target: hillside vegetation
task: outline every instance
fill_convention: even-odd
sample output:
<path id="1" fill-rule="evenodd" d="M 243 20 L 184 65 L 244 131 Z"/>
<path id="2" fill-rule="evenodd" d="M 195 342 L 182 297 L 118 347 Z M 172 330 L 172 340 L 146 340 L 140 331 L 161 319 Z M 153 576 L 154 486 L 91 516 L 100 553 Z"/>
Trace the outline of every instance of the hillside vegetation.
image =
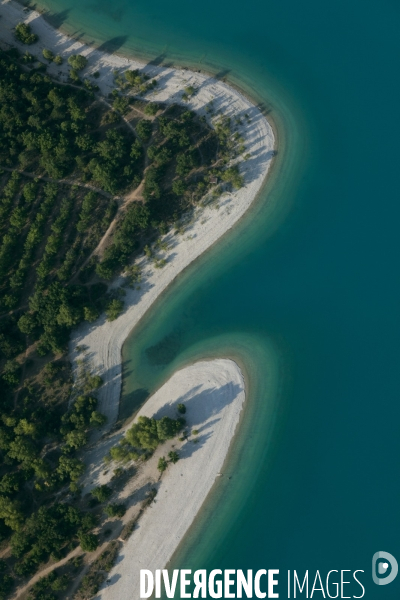
<path id="1" fill-rule="evenodd" d="M 94 81 L 77 77 L 78 61 L 74 62 L 70 84 L 55 82 L 29 53 L 22 55 L 14 49 L 0 52 L 0 497 L 0 541 L 4 546 L 0 567 L 0 598 L 6 597 L 14 585 L 35 573 L 47 560 L 57 561 L 79 544 L 88 552 L 98 547 L 95 530 L 101 516 L 81 498 L 78 482 L 85 469 L 81 456 L 92 429 L 102 427 L 106 418 L 97 411 L 96 390 L 103 384 L 100 377 L 92 374 L 82 359 L 78 381 L 72 386 L 71 368 L 66 353 L 71 330 L 84 320 L 94 323 L 103 311 L 109 320 L 116 319 L 123 309 L 123 289 L 108 291 L 108 282 L 116 275 L 124 271 L 131 286 L 140 281 L 140 273 L 133 263 L 135 256 L 144 252 L 152 259 L 152 243 L 177 223 L 181 215 L 197 204 L 212 187 L 210 180 L 213 175 L 237 187 L 243 184 L 237 168 L 225 169 L 238 141 L 233 139 L 229 120 L 219 118 L 215 131 L 188 109 L 147 102 L 136 97 L 157 85 L 155 81 L 147 84 L 144 75 L 135 71 L 116 81 L 117 88 L 109 99 L 100 98 Z M 67 585 L 53 575 L 31 590 L 31 598 L 55 598 Z M 32 32 L 20 27 L 15 34 L 34 44 Z M 142 456 L 144 460 L 163 437 L 159 435 Z M 110 516 L 123 509 L 109 508 Z M 69 577 L 80 565 L 70 566 Z M 95 252 L 102 241 L 102 252 Z M 54 60 L 49 50 L 47 60 Z"/>

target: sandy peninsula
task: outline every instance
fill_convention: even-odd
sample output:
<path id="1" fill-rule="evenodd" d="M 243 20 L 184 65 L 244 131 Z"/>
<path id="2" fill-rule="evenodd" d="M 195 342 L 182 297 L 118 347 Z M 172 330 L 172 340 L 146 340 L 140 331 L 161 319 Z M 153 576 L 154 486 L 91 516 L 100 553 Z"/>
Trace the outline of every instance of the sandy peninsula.
<path id="1" fill-rule="evenodd" d="M 230 360 L 218 359 L 198 362 L 175 373 L 146 403 L 137 415 L 160 418 L 165 415 L 176 417 L 176 405 L 182 401 L 188 410 L 185 415 L 188 431 L 197 430 L 199 435 L 190 435 L 188 440 L 184 442 L 173 440 L 159 447 L 150 460 L 131 483 L 138 493 L 147 486 L 157 489 L 156 499 L 146 510 L 140 519 L 138 526 L 122 548 L 119 561 L 109 574 L 107 582 L 97 597 L 104 599 L 139 599 L 139 569 L 161 569 L 165 567 L 185 535 L 206 498 L 217 477 L 224 477 L 223 466 L 231 442 L 238 424 L 245 397 L 243 377 L 237 364 Z M 174 465 L 170 465 L 160 480 L 155 466 L 159 457 L 166 454 L 172 442 L 181 459 Z M 98 448 L 92 451 L 90 458 L 91 466 L 85 479 L 91 486 L 107 483 L 107 479 L 97 469 Z M 125 520 L 134 512 L 137 501 L 126 488 L 119 499 L 132 502 Z"/>

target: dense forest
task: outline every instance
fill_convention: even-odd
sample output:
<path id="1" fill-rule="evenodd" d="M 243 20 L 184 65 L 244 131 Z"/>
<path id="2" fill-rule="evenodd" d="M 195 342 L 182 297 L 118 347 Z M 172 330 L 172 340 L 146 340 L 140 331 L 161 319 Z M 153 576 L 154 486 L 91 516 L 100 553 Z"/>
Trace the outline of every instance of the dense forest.
<path id="1" fill-rule="evenodd" d="M 243 184 L 237 168 L 225 168 L 241 141 L 233 133 L 229 119 L 219 118 L 214 130 L 187 108 L 146 102 L 144 96 L 148 88 L 157 86 L 137 70 L 116 76 L 116 88 L 107 100 L 100 96 L 94 79 L 80 79 L 81 60 L 71 60 L 70 84 L 61 84 L 46 74 L 46 67 L 31 55 L 12 49 L 0 52 L 0 488 L 0 540 L 3 550 L 0 562 L 0 599 L 7 597 L 13 586 L 35 573 L 48 560 L 56 561 L 80 544 L 83 551 L 95 550 L 99 541 L 93 532 L 102 513 L 93 501 L 81 497 L 78 481 L 85 469 L 80 454 L 94 428 L 101 428 L 106 419 L 97 409 L 96 391 L 103 381 L 83 367 L 74 385 L 66 351 L 71 329 L 83 321 L 95 322 L 103 311 L 111 321 L 123 310 L 123 290 L 108 291 L 108 282 L 119 273 L 128 273 L 127 283 L 133 285 L 141 277 L 134 265 L 134 257 L 144 252 L 151 258 L 151 245 L 177 223 L 181 215 L 197 204 L 212 187 L 215 177 L 229 185 Z M 56 598 L 81 566 L 78 556 L 65 567 L 63 575 L 52 574 L 31 588 L 30 598 Z M 146 457 L 168 433 L 161 433 L 163 424 L 151 423 L 150 443 L 144 444 L 142 431 L 131 430 L 126 442 L 112 452 L 137 457 L 137 448 L 146 448 Z M 34 44 L 31 30 L 20 29 L 17 34 Z M 117 516 L 123 509 L 111 504 L 107 516 Z M 102 254 L 94 252 L 102 239 L 105 243 Z M 42 52 L 49 61 L 63 58 Z"/>

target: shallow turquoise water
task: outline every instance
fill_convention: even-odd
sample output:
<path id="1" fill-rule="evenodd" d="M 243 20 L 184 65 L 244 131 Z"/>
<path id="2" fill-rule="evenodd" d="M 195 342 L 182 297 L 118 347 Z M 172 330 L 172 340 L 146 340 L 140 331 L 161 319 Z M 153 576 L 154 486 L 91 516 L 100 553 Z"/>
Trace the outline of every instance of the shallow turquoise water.
<path id="1" fill-rule="evenodd" d="M 224 353 L 240 358 L 248 376 L 250 395 L 241 435 L 231 462 L 232 480 L 220 486 L 177 558 L 177 564 L 208 568 L 351 569 L 363 569 L 368 598 L 399 598 L 400 577 L 388 587 L 373 587 L 370 574 L 371 554 L 382 549 L 400 557 L 399 538 L 400 375 L 399 362 L 400 305 L 399 248 L 399 95 L 398 63 L 400 54 L 399 5 L 392 0 L 377 3 L 352 0 L 324 3 L 316 0 L 294 1 L 202 2 L 197 10 L 184 0 L 114 0 L 48 0 L 59 24 L 74 33 L 118 49 L 221 71 L 263 101 L 277 125 L 280 138 L 278 165 L 259 204 L 237 230 L 185 273 L 157 305 L 125 349 L 125 406 L 143 397 L 136 389 L 152 390 L 178 366 L 196 357 Z M 280 596 L 287 597 L 283 581 Z"/>

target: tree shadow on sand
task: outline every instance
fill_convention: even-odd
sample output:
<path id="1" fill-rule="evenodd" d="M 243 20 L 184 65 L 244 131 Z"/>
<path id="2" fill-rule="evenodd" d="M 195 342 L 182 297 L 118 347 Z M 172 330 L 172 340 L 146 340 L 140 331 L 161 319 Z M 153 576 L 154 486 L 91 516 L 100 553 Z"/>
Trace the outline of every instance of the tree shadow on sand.
<path id="1" fill-rule="evenodd" d="M 118 51 L 126 42 L 129 36 L 125 35 L 117 36 L 110 39 L 106 41 L 99 45 L 96 49 L 99 51 L 106 53 L 112 53 Z"/>

